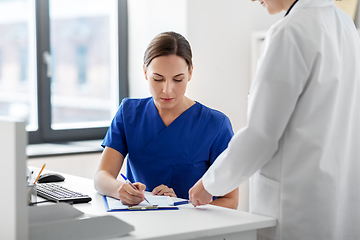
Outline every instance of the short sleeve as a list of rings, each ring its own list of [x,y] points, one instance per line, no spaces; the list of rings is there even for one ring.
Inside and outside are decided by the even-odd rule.
[[[105,137],[101,145],[103,148],[108,147],[112,148],[121,153],[124,157],[127,155],[128,151],[127,143],[126,138],[125,129],[124,114],[123,110],[124,108],[124,104],[126,104],[127,99],[124,99],[121,104],[118,110],[113,119]]]
[[[227,147],[231,139],[234,134],[231,123],[228,117],[224,115],[223,114],[224,118],[221,127],[217,136],[210,150],[210,164],[214,164],[213,163],[216,159]]]

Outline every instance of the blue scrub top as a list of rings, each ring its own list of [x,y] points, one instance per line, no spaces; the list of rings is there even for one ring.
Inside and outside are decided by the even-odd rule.
[[[222,151],[226,149],[229,142],[233,135],[233,131],[230,121],[227,116],[220,112],[209,108],[197,102],[178,117],[166,128],[154,104],[152,97],[143,99],[124,99],[121,104],[113,120],[103,141],[102,146],[110,147],[118,151],[125,157],[128,153],[127,170],[127,176],[130,181],[135,182],[140,182],[146,185],[146,190],[151,191],[156,187],[163,184],[173,189],[178,197],[188,199],[188,191],[202,176]]]

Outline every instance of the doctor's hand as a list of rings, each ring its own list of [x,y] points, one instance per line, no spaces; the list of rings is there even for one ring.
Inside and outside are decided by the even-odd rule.
[[[123,183],[118,190],[118,194],[119,198],[123,204],[128,205],[136,205],[140,203],[144,200],[145,196],[144,197],[144,192],[147,186],[139,182],[136,183],[133,183],[133,185],[137,188],[135,189],[128,183]]]
[[[189,191],[189,199],[190,201],[193,205],[195,207],[208,204],[212,202],[213,196],[205,190],[204,185],[203,187],[202,179],[200,179]]]
[[[172,188],[166,187],[168,186],[161,184],[163,185],[160,185],[153,189],[152,194],[155,195],[163,195],[173,197],[177,197],[177,196]]]

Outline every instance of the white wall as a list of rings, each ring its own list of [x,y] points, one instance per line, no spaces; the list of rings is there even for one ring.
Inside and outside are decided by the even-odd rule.
[[[143,57],[147,46],[151,40],[153,38],[158,34],[165,31],[174,31],[186,36],[186,0],[132,0],[128,2],[129,26],[129,85],[130,97],[146,97],[150,96],[147,83],[144,77],[143,70]]]
[[[79,154],[71,155],[55,156],[45,157],[31,158],[27,160],[27,166],[36,167],[40,169],[43,164],[47,164],[45,170],[51,172],[55,171],[56,172],[68,174],[82,177],[86,178],[93,179],[95,173],[98,167],[101,155],[101,153],[90,153],[86,154]]]
[[[234,0],[226,0],[222,1],[214,0],[193,0],[188,1],[187,12],[187,29],[188,39],[192,46],[194,54],[194,75],[193,80],[188,88],[188,95],[192,98],[197,100],[213,108],[220,110],[229,116],[232,122],[234,129],[238,130],[246,124],[247,95],[249,89],[251,68],[250,53],[251,45],[250,41],[252,32],[267,30],[269,26],[284,15],[272,16],[268,15],[265,9],[257,2]]]

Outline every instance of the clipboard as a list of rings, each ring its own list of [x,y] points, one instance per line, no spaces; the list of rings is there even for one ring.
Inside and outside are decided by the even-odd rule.
[[[107,212],[128,211],[143,211],[164,210],[176,210],[180,209],[176,206],[174,206],[174,204],[170,197],[166,196],[156,196],[148,197],[147,195],[147,199],[154,205],[150,205],[144,201],[138,205],[130,206],[122,204],[120,200],[112,198],[107,196],[103,196],[103,197],[105,208]]]

